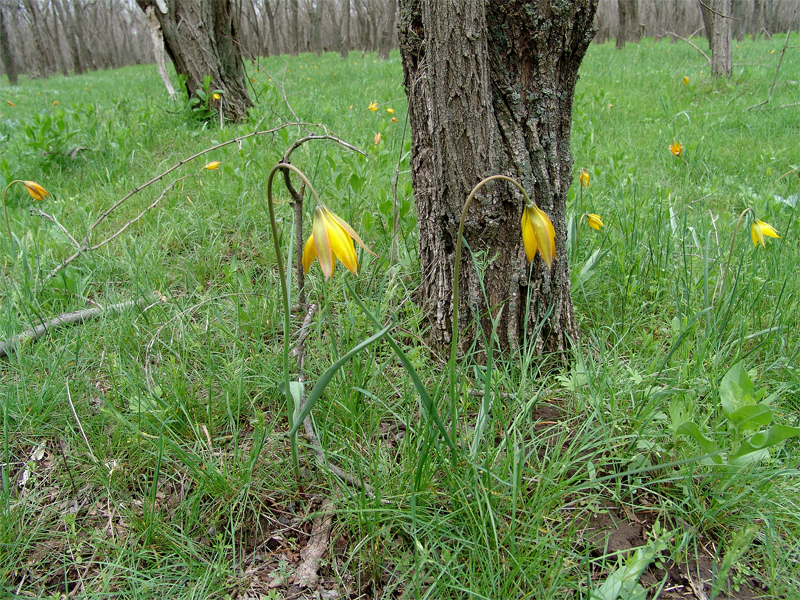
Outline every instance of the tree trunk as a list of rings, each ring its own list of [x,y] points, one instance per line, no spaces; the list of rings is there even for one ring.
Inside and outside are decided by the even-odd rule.
[[[713,76],[722,76],[729,77],[732,73],[732,22],[731,18],[732,11],[731,0],[712,0],[711,7],[714,13],[713,18],[713,32],[712,65],[711,71]]]
[[[177,74],[185,76],[187,92],[190,96],[203,87],[204,77],[211,76],[211,88],[223,90],[224,116],[237,121],[245,120],[247,109],[253,105],[248,95],[238,41],[238,25],[234,19],[231,0],[165,0],[166,14],[158,7],[154,12],[160,23],[167,52],[173,61]],[[147,0],[136,0],[144,11],[151,2]]]
[[[310,14],[312,34],[312,50],[317,56],[321,56],[322,52],[321,29],[321,24],[322,20],[324,3],[323,0],[317,0],[315,7],[310,7]]]
[[[62,0],[54,0],[54,6],[56,11],[57,17],[60,21],[70,52],[73,69],[76,75],[82,75],[84,70],[80,55],[80,52],[74,30],[74,25],[72,21],[71,16],[67,11],[70,11],[69,6],[65,7]]]
[[[5,23],[5,7],[0,4],[0,54],[5,72],[9,80],[10,84],[16,86],[18,83],[18,75],[17,66],[13,55],[11,49]]]
[[[706,37],[709,45],[710,52],[713,54],[714,32],[714,15],[710,8],[710,4],[712,0],[697,0],[700,4],[702,14],[702,18]]]
[[[572,0],[555,3],[520,0],[467,0],[457,3],[434,0],[401,0],[399,34],[412,135],[411,170],[419,223],[419,258],[423,275],[418,298],[429,316],[431,342],[440,346],[449,342],[452,313],[452,284],[456,238],[461,211],[470,190],[484,177],[501,173],[516,178],[551,219],[556,230],[556,255],[551,272],[538,254],[529,268],[522,243],[520,221],[525,202],[516,189],[499,181],[484,188],[469,210],[464,235],[475,260],[466,255],[461,265],[459,313],[462,349],[481,339],[480,330],[490,331],[489,309],[495,319],[502,309],[498,330],[499,344],[505,348],[531,342],[538,351],[563,351],[576,334],[566,256],[566,202],[571,180],[570,126],[577,72],[594,33],[592,24],[598,0]],[[474,263],[481,265],[485,297]]]
[[[626,42],[627,34],[628,15],[627,12],[630,4],[624,0],[618,0],[618,27],[616,39],[616,48],[620,49],[624,48]]]
[[[389,0],[387,4],[384,24],[380,39],[378,54],[381,59],[388,59],[392,46],[392,40],[395,27],[395,18],[397,10],[397,0]]]
[[[152,6],[148,6],[145,11],[147,19],[147,23],[151,37],[154,57],[159,74],[170,96],[172,96],[176,93],[169,76],[166,66],[165,59],[164,40],[162,35],[158,18],[155,14],[156,9]]]
[[[295,55],[299,53],[300,46],[299,31],[299,11],[298,0],[288,0],[289,16],[289,34],[290,54]]]
[[[351,46],[350,15],[351,8],[350,7],[350,0],[343,0],[342,5],[342,40],[341,55],[342,59],[347,59],[349,55],[349,51]]]

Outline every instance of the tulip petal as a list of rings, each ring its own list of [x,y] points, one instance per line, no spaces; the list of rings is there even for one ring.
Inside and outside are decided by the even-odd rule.
[[[770,225],[762,221],[758,220],[757,222],[759,225],[763,235],[767,237],[776,238],[780,238],[776,230]]]
[[[47,196],[49,196],[49,193],[42,186],[35,182],[31,181],[23,181],[23,183],[31,197],[35,200],[41,201]]]
[[[352,240],[345,230],[338,225],[338,223],[331,219],[326,219],[326,225],[332,251],[335,257],[339,259],[345,267],[354,274],[357,274],[357,258]]]
[[[590,213],[586,215],[587,217],[587,224],[594,229],[599,231],[604,225],[599,215]]]
[[[527,259],[529,263],[533,260],[538,248],[535,235],[528,215],[528,211],[531,210],[529,206],[524,208],[521,223],[523,242]]]
[[[553,226],[546,214],[537,207],[533,205],[533,209],[529,215],[528,219],[532,226],[538,246],[539,251],[548,268],[552,268],[552,262],[555,255],[555,234]]]
[[[317,257],[326,280],[332,276],[334,265],[333,266],[334,259],[331,248],[330,240],[328,235],[323,208],[318,205],[315,210],[313,221],[312,228]]]
[[[313,233],[308,239],[304,247],[302,258],[302,263],[305,273],[307,274],[313,261],[317,257]]]
[[[764,237],[763,233],[761,230],[756,221],[752,223],[751,230],[751,238],[755,247],[760,243],[765,248]]]
[[[350,237],[362,247],[366,251],[374,256],[378,256],[368,248],[357,233],[353,229],[347,222],[342,219],[337,215],[331,211],[327,210],[328,215],[340,226],[348,233]]]

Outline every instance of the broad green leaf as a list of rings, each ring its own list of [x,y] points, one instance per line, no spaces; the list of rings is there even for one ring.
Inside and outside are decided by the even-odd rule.
[[[760,427],[769,425],[772,420],[772,412],[768,407],[762,404],[744,406],[736,410],[726,417],[741,431],[754,430]]]
[[[744,361],[740,361],[732,366],[723,378],[720,384],[720,393],[723,412],[728,416],[736,411],[738,407],[742,406],[744,399],[748,396],[752,397],[754,394],[754,387],[744,366]]]
[[[747,454],[772,447],[790,438],[800,436],[800,428],[783,425],[774,425],[766,431],[755,434],[743,442],[741,446],[735,454],[731,455],[731,458],[736,458],[744,456]]]
[[[715,454],[720,450],[715,442],[705,437],[701,432],[698,426],[693,422],[684,422],[677,428],[676,433],[678,435],[682,434],[689,435],[701,448],[706,454]],[[721,465],[722,463],[722,457],[715,455],[711,457],[714,462]]]

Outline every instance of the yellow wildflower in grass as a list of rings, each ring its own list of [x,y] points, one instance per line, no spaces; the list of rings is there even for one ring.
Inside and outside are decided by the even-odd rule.
[[[382,137],[380,132],[379,132],[375,134],[374,139],[374,145],[377,146],[381,141]]]
[[[38,201],[42,200],[50,194],[42,187],[42,186],[35,182],[31,181],[22,181],[30,195],[33,199]]]
[[[215,92],[212,96],[213,100],[218,101],[222,98],[221,97],[220,94],[216,93]]]
[[[391,121],[394,123],[398,122],[398,119],[396,117],[392,117]]]
[[[690,80],[688,76],[683,76],[683,81],[684,85],[688,85],[690,81]]]
[[[386,111],[389,114],[394,114],[395,112],[396,111],[392,108],[387,108]]]
[[[53,104],[54,106],[58,106],[59,104],[59,102],[58,101],[54,101]]]
[[[521,223],[523,243],[528,261],[531,262],[538,250],[549,269],[555,256],[555,232],[552,223],[545,213],[535,205],[526,207],[523,212]]]
[[[751,238],[755,247],[759,244],[763,247],[765,247],[765,237],[780,238],[776,230],[770,225],[760,220],[755,220],[751,227]]]
[[[585,168],[583,168],[579,176],[579,180],[582,187],[589,187],[590,177],[589,173],[588,172]]]
[[[343,220],[331,211],[324,205],[317,205],[313,218],[312,233],[305,245],[302,258],[303,269],[307,274],[313,261],[317,257],[326,280],[330,279],[334,271],[336,258],[353,274],[357,274],[358,265],[353,240],[368,252],[375,255],[364,243],[355,231]]]
[[[676,141],[675,140],[673,144],[669,146],[669,149],[674,156],[679,157],[681,156],[683,147],[681,143],[680,144]]]
[[[586,214],[587,222],[591,228],[599,231],[604,225],[599,215],[591,213]]]
[[[6,103],[11,107],[15,107],[15,104],[12,102],[8,100],[6,100]]]
[[[217,169],[220,165],[220,161],[211,161],[203,167],[204,169],[209,170],[213,170]]]
[[[378,105],[376,102],[372,102],[368,107],[369,110],[373,112],[376,112],[378,109]]]

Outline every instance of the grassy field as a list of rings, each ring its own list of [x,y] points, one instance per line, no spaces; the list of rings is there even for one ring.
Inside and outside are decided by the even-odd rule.
[[[339,269],[328,284],[314,263],[306,284],[307,299],[320,305],[309,327],[304,375],[310,388],[326,368],[375,331],[359,305],[361,301],[385,323],[398,320],[392,334],[442,413],[448,410],[445,361],[424,345],[424,321],[411,298],[419,279],[405,99],[399,55],[382,62],[372,55],[273,57],[247,66],[255,106],[246,125],[221,124],[168,97],[153,65],[1,86],[0,171],[6,179],[35,180],[51,193],[37,202],[17,183],[7,193],[11,241],[1,228],[0,338],[7,339],[60,313],[130,301],[140,304],[56,331],[0,360],[4,463],[0,507],[0,585],[7,596],[93,598],[635,598],[637,580],[650,597],[800,597],[800,438],[795,438],[800,400],[800,246],[797,213],[800,124],[795,103],[800,102],[799,37],[792,37],[769,105],[747,109],[768,98],[784,40],[743,41],[735,46],[733,78],[713,81],[704,58],[689,45],[647,40],[618,51],[611,45],[591,46],[576,93],[572,144],[576,163],[570,201],[576,224],[583,213],[599,213],[605,228],[572,227],[573,298],[582,336],[571,371],[543,372],[528,352],[497,357],[490,368],[467,357],[458,362],[462,412],[454,450],[441,440],[409,372],[384,339],[359,353],[333,378],[312,413],[327,458],[370,486],[374,495],[331,474],[301,440],[301,481],[293,473],[282,380],[283,314],[266,202],[267,174],[295,139],[326,130],[369,154],[368,158],[330,141],[310,141],[292,154],[325,203],[354,226],[379,257],[362,254],[357,278]],[[206,152],[130,197],[91,231],[96,245],[160,201],[109,243],[82,254],[48,278],[76,249],[96,219],[119,199],[195,154],[255,131],[268,132]],[[296,586],[297,571],[320,542],[325,550],[314,592]],[[276,205],[285,254],[293,221],[287,193],[278,177]],[[749,237],[753,217],[771,224],[781,236],[755,248]],[[581,167],[591,175],[589,188],[577,183]],[[306,236],[314,204],[306,193]],[[300,328],[305,313],[292,314],[292,331]],[[668,150],[673,141],[683,144],[680,158]]]

